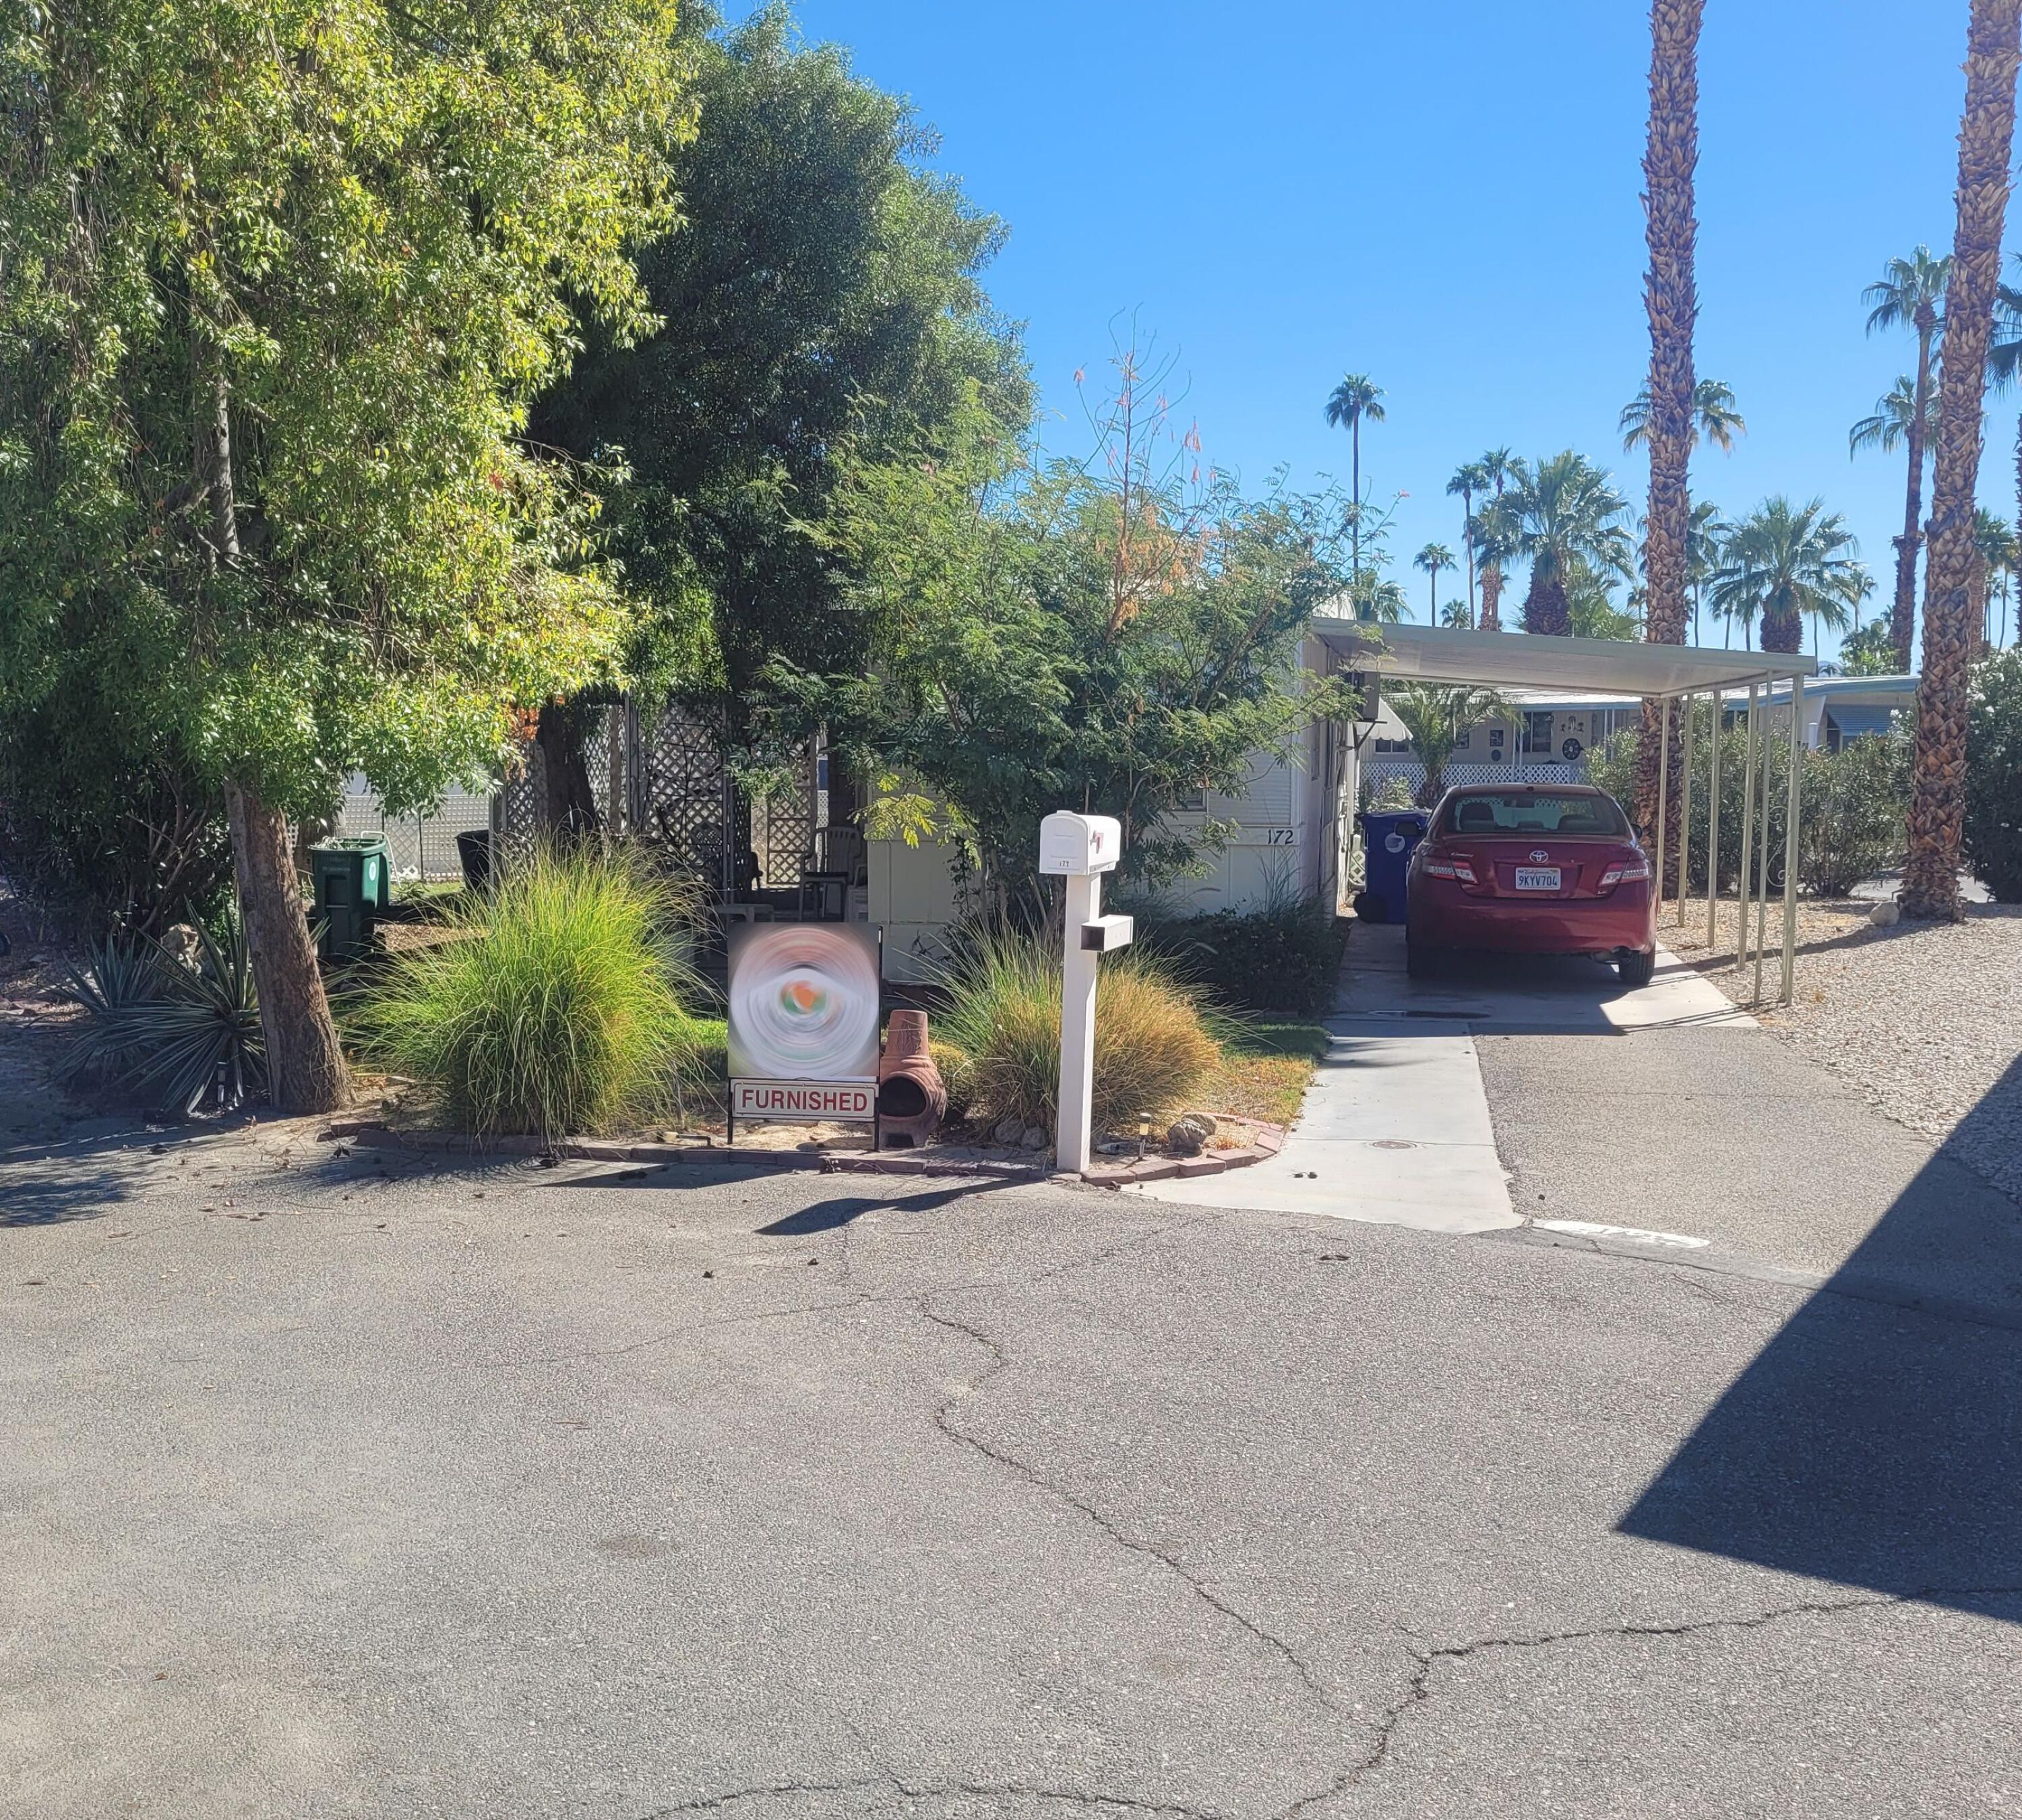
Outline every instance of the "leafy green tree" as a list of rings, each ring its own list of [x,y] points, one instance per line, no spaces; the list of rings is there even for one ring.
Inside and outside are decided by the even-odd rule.
[[[1505,490],[1483,512],[1484,546],[1498,561],[1518,557],[1530,562],[1529,586],[1524,609],[1524,629],[1536,634],[1565,635],[1571,632],[1567,581],[1578,561],[1587,568],[1631,573],[1633,547],[1626,522],[1630,508],[1606,472],[1569,449],[1533,463],[1519,459],[1511,463],[1511,478]]]
[[[1851,623],[1851,608],[1869,591],[1872,582],[1857,558],[1858,544],[1838,513],[1827,513],[1819,499],[1798,506],[1783,495],[1769,498],[1735,526],[1726,543],[1721,565],[1714,579],[1712,594],[1717,610],[1762,619],[1761,644],[1766,652],[1795,652],[1801,649],[1804,618],[1837,631]]]
[[[2007,651],[1987,659],[1973,667],[1968,717],[1963,851],[1967,866],[2002,904],[2022,903],[2022,651]]]
[[[1886,619],[1881,619],[1853,631],[1842,640],[1837,667],[1839,674],[1851,676],[1877,676],[1896,674],[1892,633]]]
[[[1014,336],[994,315],[977,278],[1002,243],[1004,227],[928,166],[936,143],[903,102],[854,75],[843,49],[799,44],[785,8],[774,4],[727,31],[708,9],[684,6],[684,45],[700,108],[700,133],[680,162],[683,221],[643,250],[637,263],[659,327],[630,344],[595,330],[569,382],[542,404],[536,433],[586,459],[623,456],[608,512],[613,545],[648,609],[629,657],[639,693],[677,695],[709,725],[732,757],[758,762],[806,729],[792,720],[805,696],[782,678],[862,671],[868,635],[852,588],[852,553],[830,533],[830,504],[849,463],[885,462],[902,448],[943,459],[953,424],[976,401],[1003,423],[1024,423],[1030,391]]]
[[[522,440],[526,401],[564,369],[578,298],[622,332],[644,320],[628,245],[672,218],[667,156],[686,126],[671,6],[660,0],[500,0],[478,12],[434,0],[361,0],[338,10],[301,0],[111,0],[90,11],[19,6],[0,25],[8,91],[0,152],[0,718],[49,700],[76,652],[149,646],[173,654],[135,712],[158,719],[223,789],[260,999],[273,1102],[290,1112],[340,1105],[349,1087],[294,883],[285,821],[327,814],[346,772],[363,769],[395,809],[411,808],[498,761],[519,710],[606,671],[622,623],[614,578],[591,557],[589,503],[571,475]]]
[[[1910,669],[1918,550],[1922,538],[1922,503],[1925,453],[1935,404],[1933,359],[1943,327],[1943,312],[1952,263],[1951,258],[1934,256],[1926,246],[1918,245],[1909,257],[1890,259],[1881,279],[1863,290],[1862,301],[1870,306],[1867,331],[1907,327],[1917,338],[1918,361],[1914,378],[1907,383],[1901,439],[1906,446],[1908,466],[1903,531],[1896,540],[1897,565],[1891,625],[1896,644],[1898,671]],[[1881,404],[1885,411],[1895,395]]]
[[[844,537],[861,572],[857,598],[873,628],[875,664],[867,676],[830,680],[823,707],[838,738],[891,783],[873,828],[958,839],[998,900],[1033,879],[1038,820],[1064,806],[1117,816],[1124,825],[1126,873],[1153,883],[1184,872],[1226,832],[1175,825],[1172,813],[1201,791],[1239,791],[1256,752],[1277,751],[1315,718],[1341,705],[1337,688],[1305,676],[1298,657],[1308,621],[1345,583],[1340,497],[1274,492],[1246,501],[1223,477],[1195,484],[1191,437],[1169,437],[1133,355],[1125,353],[1116,404],[1100,417],[1097,455],[1036,467],[987,415],[973,422],[973,441],[957,460],[896,459],[853,472],[841,496]]]

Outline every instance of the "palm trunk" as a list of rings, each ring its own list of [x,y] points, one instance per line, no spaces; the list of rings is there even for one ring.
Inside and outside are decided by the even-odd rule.
[[[1504,581],[1498,564],[1490,562],[1484,565],[1481,574],[1481,598],[1480,629],[1499,632],[1499,604]]]
[[[2022,0],[1973,0],[1966,68],[1967,85],[1959,147],[1956,230],[1946,311],[1947,342],[1941,383],[1939,445],[1934,474],[1932,546],[1928,568],[1922,682],[1919,686],[1903,912],[1911,916],[1955,922],[1962,914],[1957,886],[1963,814],[1972,573],[1976,565],[1975,503],[1982,438],[1986,366],[2010,183],[2018,64],[2022,64]]]
[[[1540,576],[1534,566],[1524,608],[1525,630],[1529,634],[1550,636],[1570,636],[1569,601],[1564,587],[1554,572]]]
[[[1359,451],[1360,422],[1359,414],[1352,424],[1352,485],[1354,513],[1352,522],[1352,571],[1356,587],[1360,584],[1360,538],[1361,504]]]
[[[1468,623],[1470,630],[1477,624],[1476,570],[1473,535],[1471,492],[1463,490],[1464,537],[1468,570]],[[2018,517],[2018,527],[2022,527],[2022,517]]]
[[[1648,433],[1650,474],[1645,549],[1647,641],[1677,645],[1686,641],[1688,550],[1690,517],[1688,474],[1694,377],[1693,338],[1696,316],[1695,183],[1697,152],[1697,50],[1704,0],[1652,0],[1649,115],[1645,157],[1646,239],[1650,258],[1644,287],[1651,342]],[[1661,790],[1677,800],[1682,790],[1682,742],[1659,736],[1675,718],[1666,704],[1645,700],[1635,792],[1637,820],[1647,835],[1655,834]],[[1676,862],[1669,845],[1674,826],[1666,830],[1666,851],[1659,855],[1662,889],[1673,889]]]
[[[1903,533],[1893,541],[1897,554],[1897,572],[1891,624],[1898,671],[1907,672],[1911,667],[1914,617],[1917,559],[1921,538],[1922,477],[1925,460],[1925,426],[1930,393],[1930,333],[1921,320],[1926,311],[1920,311],[1918,365],[1911,422],[1907,431],[1908,473]]]

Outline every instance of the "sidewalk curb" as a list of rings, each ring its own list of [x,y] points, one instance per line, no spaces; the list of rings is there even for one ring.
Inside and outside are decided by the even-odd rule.
[[[573,1160],[659,1166],[715,1166],[819,1173],[991,1178],[1034,1182],[1057,1176],[1049,1163],[1024,1163],[962,1158],[936,1159],[931,1152],[900,1151],[875,1153],[741,1149],[730,1145],[648,1143],[574,1138],[552,1142],[533,1136],[502,1136],[486,1140],[458,1133],[402,1131],[370,1120],[348,1120],[327,1124],[316,1135],[323,1142],[360,1142],[476,1157],[524,1157],[549,1163]],[[1217,1174],[1264,1161],[1282,1149],[1285,1133],[1276,1127],[1261,1126],[1253,1146],[1184,1159],[1147,1158],[1123,1164],[1095,1164],[1079,1176],[1086,1185],[1114,1190],[1137,1182]]]

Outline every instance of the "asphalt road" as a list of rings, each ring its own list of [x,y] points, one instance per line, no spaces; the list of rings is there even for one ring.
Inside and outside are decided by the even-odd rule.
[[[1964,1816],[2022,1810],[2022,1339],[2009,1326],[1678,1263],[1282,1214],[1237,1214],[1078,1190],[857,1178],[436,1168],[281,1139],[272,1133],[168,1150],[97,1146],[0,1166],[0,1815],[29,1817],[853,1815],[1536,1816]],[[1585,1150],[1562,1179],[1544,1118],[1516,1164],[1520,1192],[1589,1208],[1608,1201]],[[1515,1077],[1484,1053],[1492,1098]]]

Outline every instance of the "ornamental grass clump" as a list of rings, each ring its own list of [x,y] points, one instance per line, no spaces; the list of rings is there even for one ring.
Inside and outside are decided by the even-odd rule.
[[[543,856],[450,917],[446,940],[397,956],[352,1011],[351,1021],[364,1057],[412,1079],[434,1097],[447,1123],[480,1135],[531,1134],[546,1138],[647,1124],[680,1110],[684,1096],[702,1087],[702,1056],[711,1028],[694,1014],[706,992],[678,948],[692,907],[675,883],[602,855]]]
[[[935,1036],[962,1052],[969,1062],[965,1084],[972,1121],[986,1124],[1007,1120],[1052,1131],[1057,1107],[1061,972],[1060,952],[1051,943],[1028,934],[991,933],[973,938],[944,981],[949,1003],[935,1019]],[[1101,962],[1097,1004],[1093,1123],[1097,1131],[1137,1120],[1138,1113],[1177,1111],[1221,1062],[1220,1048],[1191,994],[1163,964],[1149,956],[1129,952]]]

